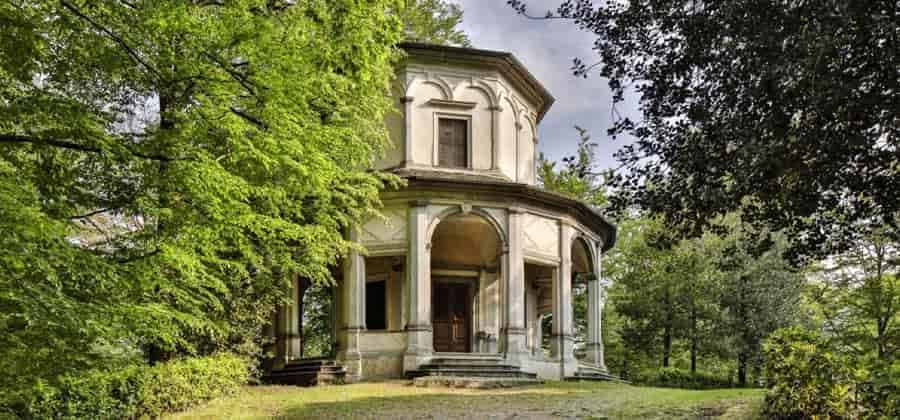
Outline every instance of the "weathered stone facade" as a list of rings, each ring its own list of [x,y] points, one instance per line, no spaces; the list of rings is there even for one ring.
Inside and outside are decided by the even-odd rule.
[[[355,253],[346,259],[335,295],[336,357],[348,371],[350,381],[402,376],[421,367],[436,357],[465,353],[499,355],[505,362],[541,378],[560,379],[574,375],[579,362],[575,356],[572,304],[572,285],[586,282],[588,297],[588,338],[578,352],[584,354],[582,362],[604,369],[601,335],[602,289],[600,285],[601,256],[615,241],[615,228],[585,204],[536,188],[535,162],[537,125],[554,98],[508,53],[406,43],[407,58],[399,67],[395,91],[399,112],[387,121],[395,147],[378,165],[405,178],[409,184],[400,190],[383,191],[384,217],[371,220],[348,233],[351,239],[364,245],[367,255]],[[440,167],[440,153],[445,150],[438,129],[440,119],[464,120],[466,166],[452,168]],[[278,343],[283,360],[296,353],[296,339],[286,339]],[[541,326],[543,317],[552,317],[549,355],[541,346],[547,342]],[[290,320],[277,323],[283,337],[292,337]],[[379,292],[367,312],[367,290]],[[378,329],[365,316],[376,308]],[[283,318],[298,316],[285,307]]]

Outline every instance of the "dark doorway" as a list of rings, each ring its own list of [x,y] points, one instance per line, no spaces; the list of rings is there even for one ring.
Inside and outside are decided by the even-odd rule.
[[[386,321],[386,307],[385,303],[386,297],[386,281],[378,281],[376,282],[370,282],[366,283],[366,317],[365,321],[367,330],[384,330],[387,328]]]
[[[434,348],[436,352],[470,352],[470,328],[471,322],[470,285],[466,283],[437,282],[432,289],[433,333]]]

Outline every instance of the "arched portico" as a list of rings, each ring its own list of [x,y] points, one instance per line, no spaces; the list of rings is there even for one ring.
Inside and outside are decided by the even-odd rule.
[[[430,238],[430,251],[432,302],[431,320],[433,333],[433,344],[435,352],[497,352],[498,316],[497,294],[499,287],[500,260],[504,242],[501,230],[485,211],[458,211],[435,219]]]
[[[597,249],[593,241],[581,234],[577,234],[572,241],[572,273],[571,277],[574,285],[578,288],[577,293],[573,293],[573,304],[581,297],[586,298],[586,327],[585,335],[578,352],[583,362],[599,367],[603,367],[603,351],[601,335],[602,297],[602,290],[599,279],[599,263]],[[578,321],[573,317],[573,323]]]

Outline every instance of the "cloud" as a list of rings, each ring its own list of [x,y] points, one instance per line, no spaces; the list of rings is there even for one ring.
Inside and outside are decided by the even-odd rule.
[[[579,29],[569,21],[555,20],[537,21],[527,19],[517,14],[502,0],[458,0],[464,11],[462,29],[469,35],[474,47],[484,49],[508,51],[514,54],[556,98],[556,102],[543,120],[539,129],[539,150],[552,159],[558,160],[574,153],[578,137],[573,125],[587,128],[598,145],[599,164],[601,168],[617,166],[611,154],[623,144],[623,140],[613,141],[605,133],[612,124],[612,97],[605,80],[595,74],[586,78],[574,77],[571,70],[572,58],[579,57],[590,63],[598,56],[592,51],[594,36]],[[558,5],[559,1],[528,1],[530,13],[540,15]],[[640,116],[635,103],[631,102],[618,105],[619,113],[632,118]]]

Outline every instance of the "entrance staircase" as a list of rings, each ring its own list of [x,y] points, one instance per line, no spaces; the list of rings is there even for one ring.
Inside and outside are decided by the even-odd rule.
[[[483,388],[497,388],[540,383],[535,374],[521,371],[519,367],[505,363],[504,359],[500,355],[490,354],[455,353],[455,354],[441,353],[432,358],[430,362],[421,366],[416,370],[407,372],[407,377],[413,379],[416,386],[428,386],[432,385],[454,387]]]
[[[265,382],[277,384],[305,386],[332,384],[342,384],[346,375],[346,371],[344,367],[333,360],[327,359],[302,359],[291,361],[281,368],[274,369],[262,378]]]
[[[567,377],[566,381],[605,381],[628,384],[629,382],[609,373],[606,371],[590,365],[583,364],[579,364],[574,376]]]

